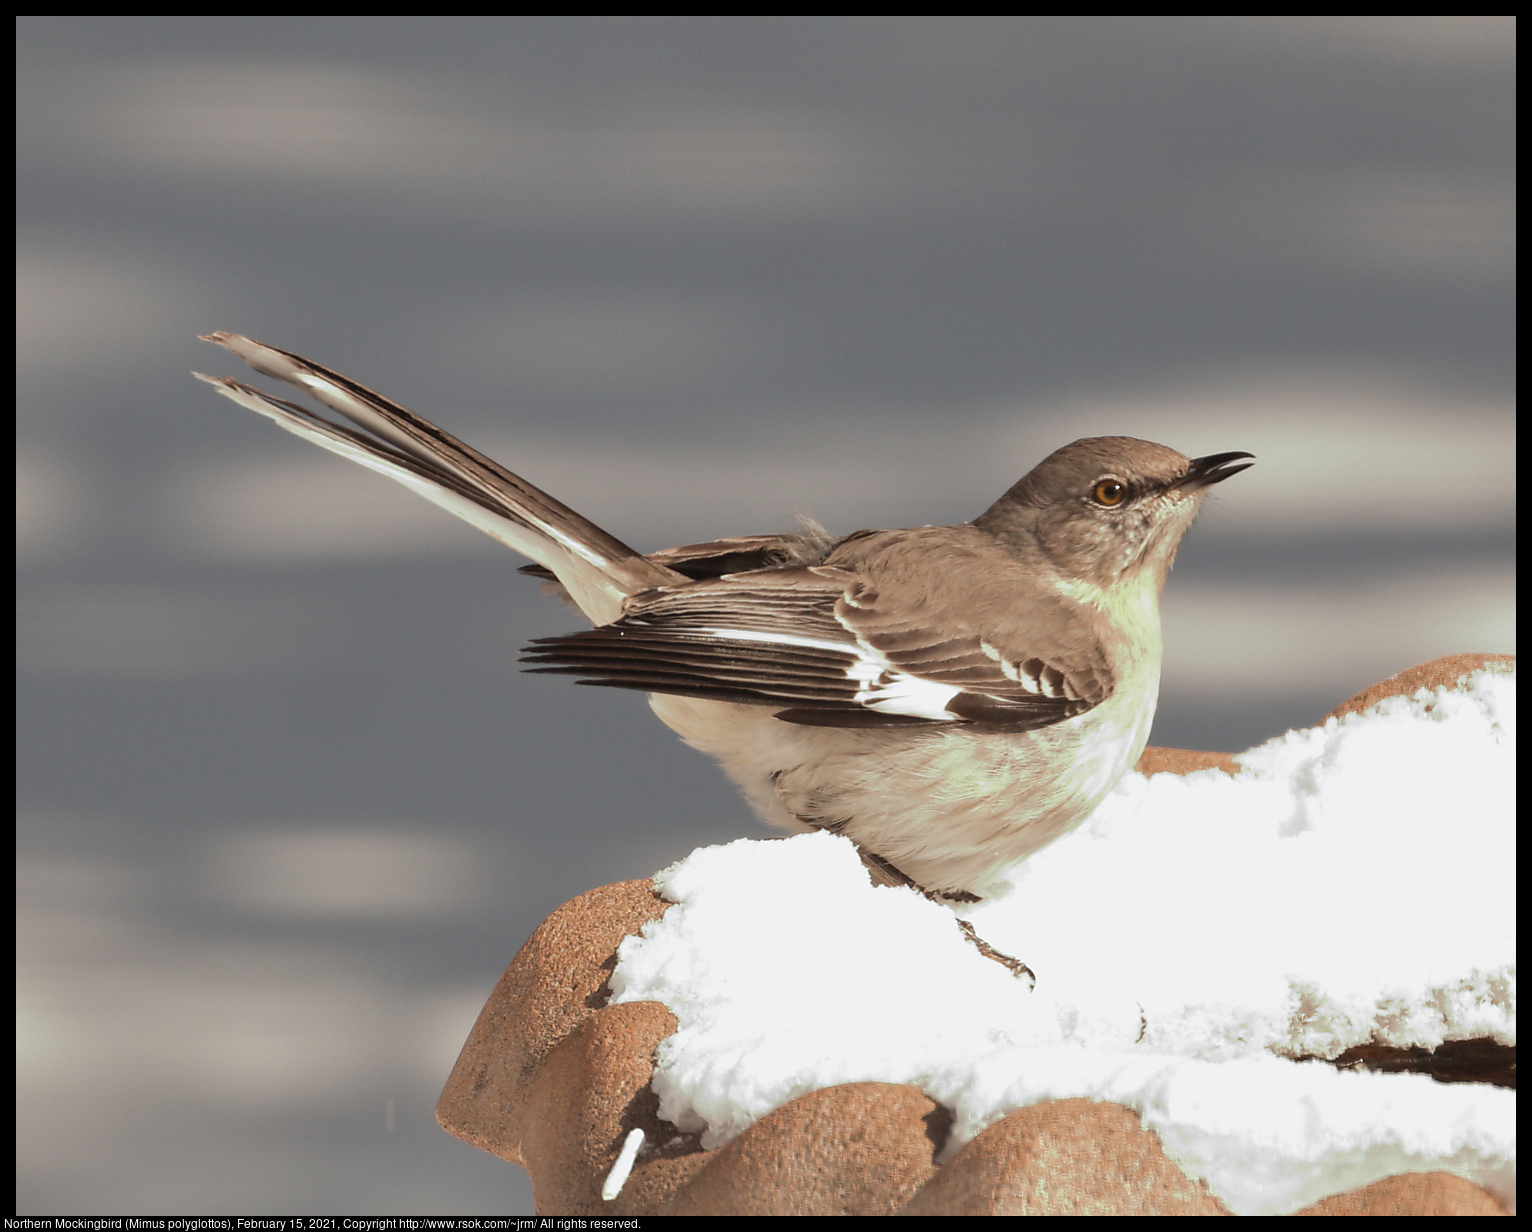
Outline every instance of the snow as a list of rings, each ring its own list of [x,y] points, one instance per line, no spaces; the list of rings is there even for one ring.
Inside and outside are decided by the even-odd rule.
[[[1056,1098],[1112,1100],[1138,1112],[1172,1158],[1238,1215],[1280,1215],[1396,1173],[1444,1170],[1474,1180],[1514,1210],[1514,1092],[1482,1084],[1440,1084],[1424,1075],[1342,1071],[1298,1056],[1333,1057],[1361,1042],[1425,1046],[1485,1036],[1514,1045],[1514,673],[1479,671],[1451,689],[1389,699],[1368,712],[1285,735],[1241,755],[1242,774],[1130,775],[1081,829],[1013,869],[1011,892],[963,912],[986,941],[1026,962],[1038,976],[1035,992],[963,939],[950,910],[906,889],[873,886],[849,842],[825,833],[699,849],[655,878],[673,908],[620,947],[612,1002],[659,1000],[675,1013],[680,1027],[660,1048],[654,1081],[662,1116],[716,1149],[770,1111],[809,1091],[858,1080],[915,1084],[955,1113],[945,1159],[1006,1112]]]

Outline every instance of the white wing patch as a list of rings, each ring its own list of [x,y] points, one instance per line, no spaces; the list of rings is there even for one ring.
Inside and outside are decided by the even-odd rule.
[[[994,661],[1005,676],[1027,687],[1027,682],[1023,681],[1017,665],[1005,658],[1003,654],[988,642],[980,640],[980,648],[987,657]]]
[[[844,674],[857,686],[854,701],[859,705],[875,711],[950,722],[955,717],[946,707],[950,701],[964,691],[961,687],[937,683],[903,671],[896,667],[880,652],[859,639],[855,644],[783,633],[711,627],[698,631],[725,639],[794,646],[831,651],[853,657]]]
[[[875,660],[869,656],[877,654],[864,648],[864,653],[848,671],[848,676],[859,684],[855,699],[858,704],[879,712],[938,720],[952,721],[955,717],[946,706],[963,691],[960,687],[940,684],[893,668],[879,654]]]
[[[1010,660],[989,643],[981,641],[980,646],[985,655],[995,661],[1003,674],[1018,683],[1028,692],[1040,697],[1055,699],[1080,700],[1080,695],[1071,685],[1066,674],[1038,659],[1029,659],[1017,663]]]
[[[857,683],[856,703],[874,711],[951,722],[955,716],[947,708],[948,704],[964,690],[959,686],[938,683],[899,669],[880,651],[865,641],[838,613],[836,619],[856,640],[857,658],[847,671],[848,677]]]

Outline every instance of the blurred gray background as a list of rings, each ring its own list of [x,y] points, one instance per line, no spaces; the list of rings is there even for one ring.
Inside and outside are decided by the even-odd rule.
[[[460,1045],[501,969],[547,912],[586,888],[648,874],[699,844],[764,833],[720,774],[648,715],[642,697],[517,674],[518,646],[581,622],[514,571],[519,558],[400,488],[279,432],[190,379],[189,369],[246,375],[195,334],[227,328],[306,354],[411,405],[643,548],[787,526],[801,510],[840,530],[971,518],[1050,449],[1082,435],[1130,433],[1195,453],[1250,449],[1260,462],[1210,500],[1165,596],[1167,663],[1155,743],[1237,750],[1313,720],[1361,686],[1441,653],[1512,649],[1512,17],[682,18],[24,18],[20,19],[19,376],[20,714],[19,1211],[23,1213],[529,1213],[525,1174],[440,1132],[430,1110]]]

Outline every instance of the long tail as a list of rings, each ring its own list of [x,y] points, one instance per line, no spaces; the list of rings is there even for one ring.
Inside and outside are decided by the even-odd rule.
[[[303,358],[237,334],[218,332],[202,337],[235,353],[256,371],[295,386],[357,426],[338,425],[301,406],[270,396],[235,379],[194,373],[234,401],[269,418],[296,435],[390,477],[551,570],[585,614],[598,626],[619,618],[625,596],[657,587],[687,583],[684,575],[649,560],[568,507],[424,419],[346,377]]]

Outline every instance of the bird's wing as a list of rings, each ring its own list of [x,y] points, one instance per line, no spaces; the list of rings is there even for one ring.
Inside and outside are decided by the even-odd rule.
[[[204,338],[233,352],[258,372],[279,379],[307,393],[356,426],[337,424],[302,406],[272,397],[233,378],[194,374],[237,403],[270,418],[286,430],[396,480],[555,573],[588,616],[601,623],[617,618],[627,594],[684,580],[683,576],[643,557],[581,515],[421,417],[347,377],[298,356],[239,335],[218,332]]]
[[[619,622],[586,632],[534,641],[525,652],[529,670],[577,675],[586,683],[779,707],[777,718],[806,725],[861,727],[982,722],[1021,731],[1047,726],[1091,709],[1110,693],[1110,674],[1102,663],[1084,671],[1051,661],[1057,657],[1004,649],[962,621],[954,621],[929,594],[912,599],[896,585],[880,593],[856,572],[829,565],[761,570],[636,596]]]
[[[838,539],[807,518],[804,528],[795,532],[739,536],[660,550],[645,554],[648,560],[694,580],[712,579],[728,574],[794,565],[819,564]],[[552,571],[541,565],[531,564],[519,567],[518,572],[540,579],[545,583],[544,592],[558,594],[567,600],[568,596],[558,584]]]

